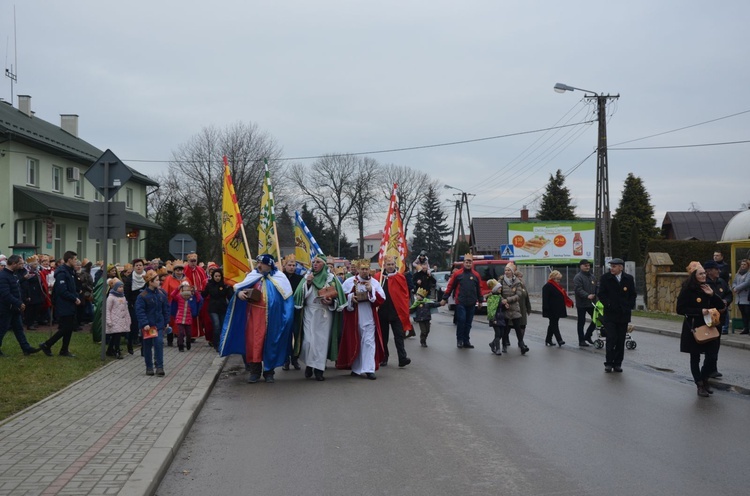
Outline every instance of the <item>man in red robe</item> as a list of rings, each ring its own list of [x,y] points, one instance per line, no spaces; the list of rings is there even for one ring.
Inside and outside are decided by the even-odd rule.
[[[393,330],[394,340],[399,360],[398,367],[404,367],[412,362],[407,356],[404,344],[405,333],[413,329],[410,319],[410,294],[405,276],[397,270],[395,256],[386,256],[384,271],[379,274],[379,280],[386,297],[385,301],[378,310],[379,324],[384,346],[385,356],[380,365],[387,366],[389,356],[388,346],[389,336],[389,328]]]
[[[208,276],[203,268],[198,265],[198,254],[193,252],[187,255],[187,265],[184,269],[185,278],[188,280],[198,293],[202,292],[204,290],[208,280]],[[205,334],[204,328],[206,324],[204,320],[200,316],[192,320],[191,337],[193,340]]]
[[[365,259],[357,262],[360,270],[358,275],[349,278],[342,285],[343,291],[347,299],[347,305],[344,310],[342,336],[336,365],[336,369],[352,369],[352,375],[364,377],[371,380],[376,379],[375,373],[384,355],[384,349],[381,336],[376,309],[385,301],[385,295],[378,281],[370,277],[370,261]]]

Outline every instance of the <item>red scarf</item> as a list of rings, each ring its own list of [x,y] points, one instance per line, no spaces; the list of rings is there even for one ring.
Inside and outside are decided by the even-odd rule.
[[[574,304],[574,303],[568,296],[566,291],[560,286],[558,282],[552,279],[549,279],[548,282],[556,288],[563,296],[566,307],[573,308]]]

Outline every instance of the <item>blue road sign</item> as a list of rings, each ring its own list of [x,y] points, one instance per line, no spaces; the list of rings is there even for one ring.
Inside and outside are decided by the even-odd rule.
[[[509,259],[514,258],[514,246],[511,244],[505,244],[500,246],[500,250],[501,258],[504,259]]]

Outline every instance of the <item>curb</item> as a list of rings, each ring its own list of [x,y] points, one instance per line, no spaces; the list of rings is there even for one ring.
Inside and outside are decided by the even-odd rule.
[[[216,382],[228,357],[216,357],[211,365],[206,371],[186,400],[169,422],[154,444],[120,491],[117,495],[124,496],[133,496],[154,495],[181,445],[206,401]]]

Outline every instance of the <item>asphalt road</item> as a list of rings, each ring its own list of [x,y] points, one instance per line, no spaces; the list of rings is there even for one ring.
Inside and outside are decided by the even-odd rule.
[[[747,495],[750,473],[748,467],[750,396],[731,391],[717,391],[710,399],[698,398],[689,379],[688,356],[678,352],[678,339],[654,334],[634,333],[638,349],[626,352],[623,374],[604,374],[602,350],[578,349],[573,321],[561,322],[566,347],[544,347],[545,320],[535,315],[529,320],[529,354],[523,358],[514,345],[502,358],[489,354],[491,331],[480,316],[472,332],[475,350],[457,350],[449,313],[435,314],[428,349],[419,348],[418,339],[407,339],[407,350],[414,363],[403,369],[391,366],[379,370],[377,381],[354,378],[346,371],[327,370],[325,383],[304,379],[301,371],[277,371],[275,384],[246,384],[239,357],[232,357],[157,492],[158,496],[219,494],[310,495],[450,495],[491,494],[514,495]],[[723,346],[718,362],[727,379],[750,387],[750,353]]]

